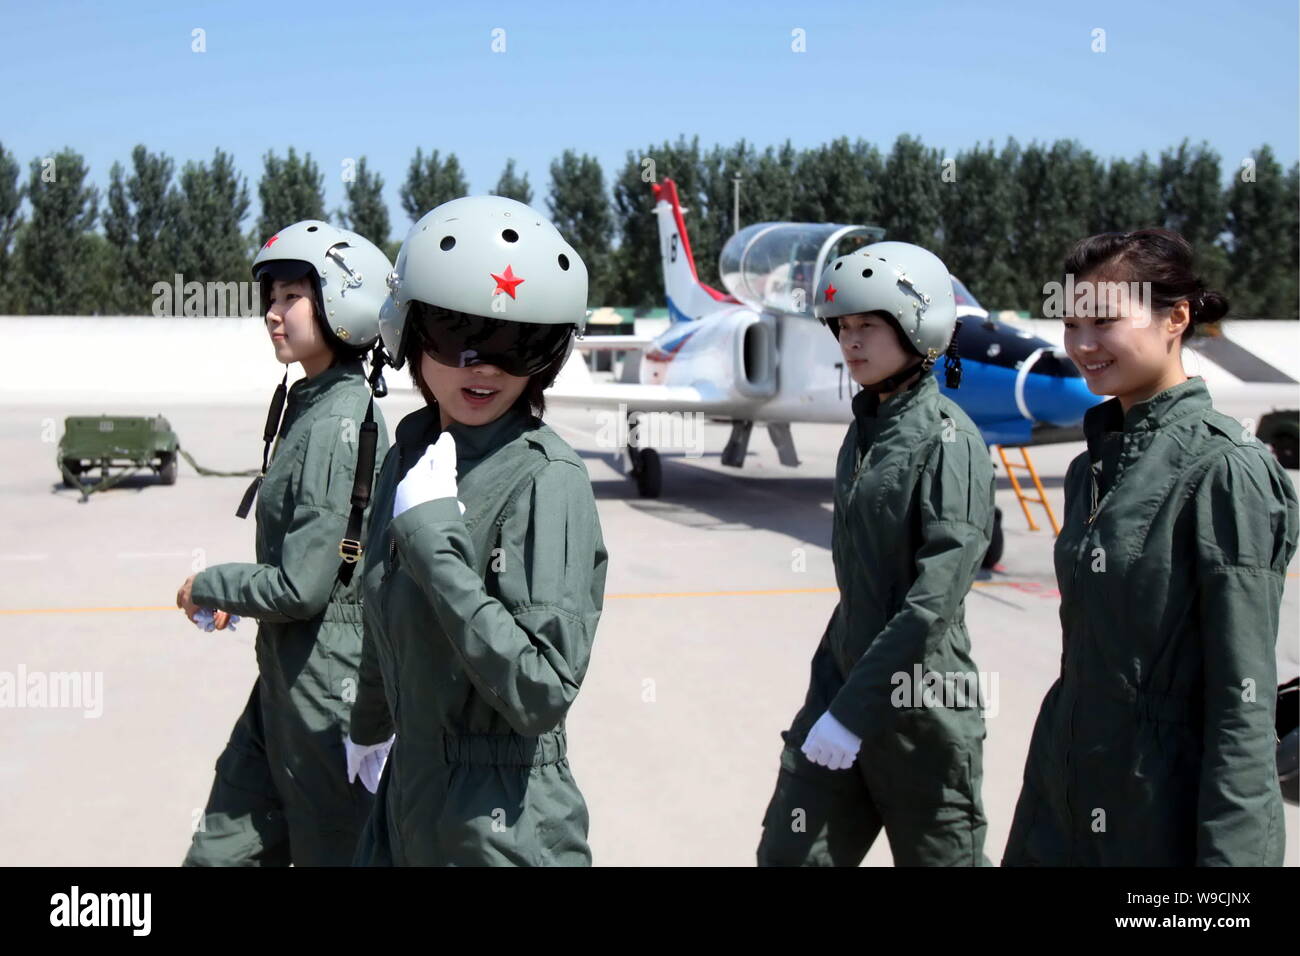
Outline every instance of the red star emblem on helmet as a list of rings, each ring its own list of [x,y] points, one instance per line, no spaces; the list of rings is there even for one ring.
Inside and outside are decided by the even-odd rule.
[[[512,299],[516,299],[515,288],[525,280],[514,275],[511,266],[507,265],[503,275],[491,274],[492,278],[498,283],[493,291],[493,296],[499,292],[504,292],[509,295]]]
[[[263,248],[269,248],[279,238],[278,233],[268,239]]]
[[[833,303],[834,297],[838,290],[831,283],[826,289],[824,293],[824,301],[828,303]]]

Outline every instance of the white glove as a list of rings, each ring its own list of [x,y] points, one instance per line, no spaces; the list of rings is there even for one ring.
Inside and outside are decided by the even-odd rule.
[[[809,732],[801,749],[811,762],[835,770],[846,769],[855,761],[861,744],[861,739],[846,728],[827,711],[818,719]]]
[[[362,783],[372,794],[377,791],[379,780],[395,738],[394,734],[388,741],[373,745],[359,745],[353,742],[349,735],[344,738],[349,783],[353,782],[360,776]]]
[[[208,608],[200,608],[196,613],[194,622],[196,626],[205,631],[210,632],[215,630],[215,613],[214,609]],[[235,626],[241,619],[239,616],[231,614],[226,628],[232,631],[237,630]]]
[[[410,468],[399,484],[394,497],[393,514],[394,519],[410,508],[426,502],[443,498],[455,498],[457,494],[457,456],[454,438],[449,431],[444,431],[435,443],[431,444],[416,464]],[[465,510],[464,504],[458,502],[462,515]]]

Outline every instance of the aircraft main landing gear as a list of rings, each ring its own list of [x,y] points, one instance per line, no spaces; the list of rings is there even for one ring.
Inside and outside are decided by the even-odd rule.
[[[1002,556],[1004,548],[1004,539],[1002,527],[1002,513],[1000,509],[995,507],[994,524],[989,546],[982,563],[982,568],[991,570],[997,565]]]

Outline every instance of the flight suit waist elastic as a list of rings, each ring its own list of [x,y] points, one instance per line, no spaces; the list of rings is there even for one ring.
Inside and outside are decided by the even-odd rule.
[[[565,759],[567,748],[566,735],[562,729],[537,736],[524,736],[513,734],[442,734],[438,742],[444,761],[449,764],[465,764],[511,766],[543,766],[555,764]]]
[[[363,605],[359,603],[332,603],[326,606],[321,619],[325,622],[339,622],[358,625],[362,624]]]

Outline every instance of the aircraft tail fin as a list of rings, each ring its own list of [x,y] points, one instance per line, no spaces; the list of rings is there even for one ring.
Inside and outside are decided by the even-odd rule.
[[[701,282],[697,274],[675,182],[668,177],[661,182],[652,184],[656,202],[654,210],[658,226],[662,267],[667,305],[672,322],[693,321],[714,310],[722,303],[736,303],[736,299]]]

